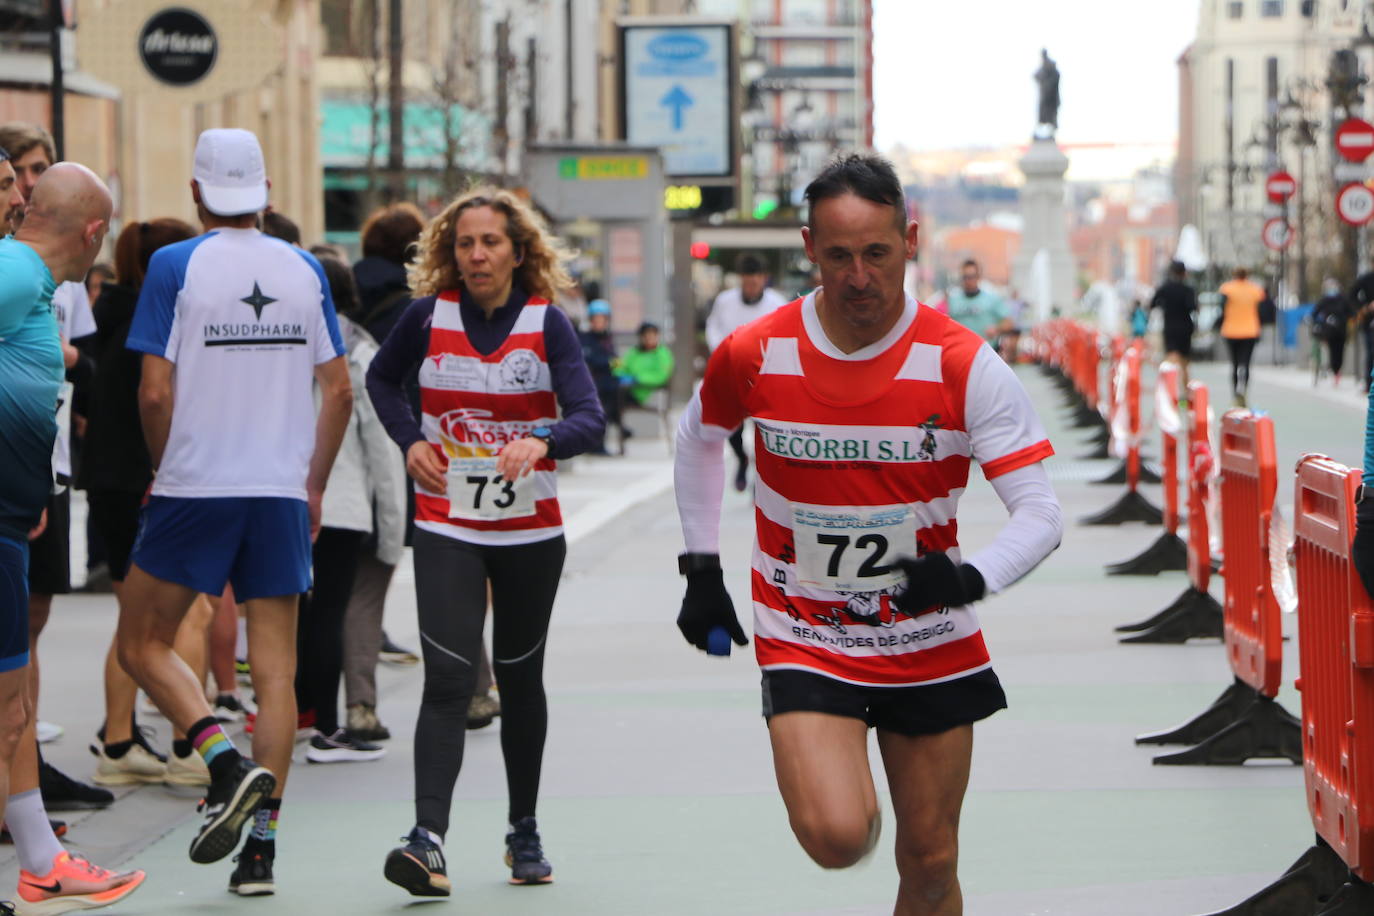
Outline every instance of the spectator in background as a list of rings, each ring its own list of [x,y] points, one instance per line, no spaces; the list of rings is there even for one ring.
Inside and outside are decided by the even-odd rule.
[[[674,369],[674,358],[669,348],[661,343],[661,332],[658,326],[650,322],[645,322],[638,328],[638,343],[616,362],[615,373],[626,395],[635,407],[645,407],[654,393],[666,387],[671,379]]]
[[[197,233],[190,225],[174,218],[127,224],[115,243],[117,282],[106,282],[95,305],[95,374],[90,401],[86,443],[89,454],[99,459],[82,463],[76,485],[86,490],[91,524],[107,548],[109,572],[117,602],[123,602],[123,585],[139,523],[140,507],[154,474],[141,424],[138,402],[142,355],[124,347],[148,264],[154,252],[169,244],[193,238]],[[113,638],[105,662],[105,723],[101,730],[95,782],[111,787],[160,782],[195,786],[208,784],[208,770],[186,740],[175,741],[170,759],[153,749],[135,721],[136,684],[120,665]],[[191,665],[203,655],[204,621],[190,615],[177,633],[176,652]]]
[[[1339,282],[1333,278],[1327,277],[1323,284],[1323,295],[1315,304],[1310,317],[1313,336],[1325,342],[1329,356],[1330,367],[1333,377],[1333,386],[1338,387],[1343,366],[1348,327],[1353,315],[1351,304],[1343,294]]]
[[[301,247],[301,233],[299,228],[292,220],[275,210],[270,209],[261,214],[261,231],[265,235],[280,239],[296,247]]]
[[[616,358],[615,345],[610,330],[611,308],[605,299],[594,299],[589,303],[587,311],[587,328],[579,334],[584,359],[589,370],[606,417],[607,426],[614,424],[620,431],[623,453],[623,442],[626,434],[620,411],[620,385],[613,368]],[[588,453],[596,455],[607,455],[603,433],[602,444]]]
[[[96,263],[87,274],[85,281],[88,299],[92,306],[97,301],[104,284],[115,280],[115,271],[111,265],[104,263]]]
[[[301,599],[298,623],[296,692],[298,707],[303,716],[313,712],[315,731],[306,748],[306,760],[315,763],[369,761],[382,757],[385,750],[338,723],[338,692],[343,667],[345,618],[351,599],[360,552],[374,528],[374,517],[386,517],[398,527],[405,509],[405,472],[401,455],[382,426],[364,388],[367,368],[377,351],[377,343],[346,314],[357,312],[357,294],[351,270],[345,262],[327,257],[320,260],[339,314],[339,324],[354,392],[353,413],[334,464],[323,498],[322,526],[312,548],[313,586]],[[378,637],[382,621],[375,620]]]
[[[1196,290],[1186,282],[1186,267],[1181,261],[1172,261],[1168,269],[1166,281],[1157,289],[1151,301],[1151,309],[1159,308],[1163,314],[1163,337],[1166,359],[1178,365],[1180,369],[1181,392],[1186,392],[1188,384],[1188,364],[1191,357],[1191,346],[1198,304]]]
[[[1250,365],[1256,343],[1260,335],[1260,304],[1266,297],[1265,289],[1248,279],[1248,269],[1238,266],[1233,272],[1233,278],[1218,289],[1223,298],[1223,318],[1219,336],[1226,340],[1231,362],[1231,382],[1233,394],[1233,406],[1246,407]]]
[[[355,318],[380,345],[412,298],[406,270],[414,245],[425,225],[422,213],[414,204],[402,202],[381,208],[370,214],[360,231],[363,258],[352,266],[360,302],[360,315]]]
[[[1364,341],[1364,373],[1361,387],[1368,391],[1374,376],[1374,271],[1370,271],[1358,276],[1349,293],[1348,298],[1355,312],[1355,321]]]
[[[1131,326],[1131,332],[1133,339],[1138,341],[1144,338],[1148,330],[1149,314],[1142,301],[1137,299],[1133,301],[1130,318]]]
[[[746,252],[739,256],[735,264],[740,286],[723,290],[712,303],[705,330],[708,347],[713,353],[726,338],[738,328],[772,312],[788,302],[782,295],[770,287],[766,264],[759,255]],[[742,492],[747,488],[749,460],[743,444],[743,424],[731,434],[728,440],[738,462],[734,483],[736,491]]]
[[[961,266],[961,285],[949,291],[947,298],[949,316],[995,345],[998,336],[1012,327],[1010,315],[1006,304],[1002,297],[996,293],[981,287],[981,269],[974,259],[966,259]]]

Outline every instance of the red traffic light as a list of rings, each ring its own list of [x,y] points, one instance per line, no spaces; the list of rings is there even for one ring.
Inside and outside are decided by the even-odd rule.
[[[689,250],[691,258],[701,260],[710,257],[710,245],[705,242],[692,242]]]

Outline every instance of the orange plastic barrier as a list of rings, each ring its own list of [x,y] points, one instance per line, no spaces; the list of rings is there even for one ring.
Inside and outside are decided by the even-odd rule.
[[[1269,553],[1269,533],[1277,487],[1277,470],[1273,419],[1244,410],[1231,410],[1222,418],[1220,452],[1222,537],[1225,560],[1225,639],[1229,660],[1237,678],[1271,699],[1278,695],[1282,665],[1282,634],[1280,610],[1272,589]]]
[[[1116,632],[1132,634],[1121,638],[1122,643],[1181,643],[1193,638],[1217,638],[1223,636],[1223,615],[1221,605],[1208,594],[1211,575],[1210,531],[1207,512],[1210,499],[1210,482],[1214,465],[1208,427],[1209,408],[1208,389],[1202,382],[1194,381],[1189,384],[1190,408],[1187,423],[1187,443],[1189,461],[1187,563],[1190,585],[1170,605],[1147,619],[1116,627]],[[1136,740],[1141,743],[1167,743],[1160,741]]]
[[[1354,498],[1362,474],[1321,456],[1305,456],[1298,466],[1295,500],[1295,531],[1301,676],[1296,684],[1302,693],[1302,724],[1307,800],[1315,830],[1361,880],[1374,883],[1374,609],[1349,557],[1355,524]]]
[[[1171,431],[1161,421],[1161,461],[1164,498],[1163,511],[1163,522],[1166,535],[1176,536],[1179,525],[1179,511],[1178,442],[1177,435]],[[1179,368],[1176,364],[1166,362],[1160,366],[1157,379],[1157,400],[1169,405],[1178,405]]]

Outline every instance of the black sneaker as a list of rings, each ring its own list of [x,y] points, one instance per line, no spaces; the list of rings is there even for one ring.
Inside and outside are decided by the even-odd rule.
[[[512,872],[509,883],[513,885],[537,885],[553,883],[552,865],[544,857],[535,817],[528,816],[519,820],[506,835],[506,850],[505,862]]]
[[[366,741],[354,735],[346,729],[339,728],[332,735],[326,736],[317,731],[310,739],[305,756],[309,763],[363,762],[376,760],[384,756],[386,750],[380,746]]]
[[[251,851],[246,847],[242,852],[234,857],[236,867],[229,880],[228,891],[243,896],[263,896],[275,894],[275,887],[273,875],[273,857],[260,851]]]
[[[189,855],[193,862],[206,864],[221,860],[236,848],[243,825],[252,818],[263,799],[267,798],[276,786],[277,780],[270,771],[246,758],[242,758],[229,776],[220,780],[213,780],[205,797],[198,806],[198,810],[206,815],[206,820],[190,846]]]
[[[105,789],[83,783],[71,778],[44,761],[40,768],[40,790],[45,809],[49,811],[64,811],[102,809],[109,806],[114,800],[113,793]]]
[[[419,664],[420,658],[418,654],[391,641],[387,635],[383,632],[383,640],[379,652],[379,660],[389,664],[407,667]]]
[[[445,897],[450,895],[451,884],[446,874],[446,864],[442,849],[427,836],[420,828],[416,826],[404,839],[405,845],[394,849],[388,853],[384,868],[384,875],[387,880],[407,890],[411,895],[426,897]]]

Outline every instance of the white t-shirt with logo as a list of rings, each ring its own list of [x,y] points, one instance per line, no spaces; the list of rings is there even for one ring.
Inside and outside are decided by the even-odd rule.
[[[68,281],[58,285],[53,295],[52,306],[64,343],[69,343],[95,333],[97,329],[85,284],[77,281]],[[55,440],[52,460],[54,474],[66,477],[71,477],[70,445],[72,384],[64,382],[60,390],[57,418],[58,432]]]
[[[187,498],[242,497],[279,497],[305,499],[309,461],[314,449],[316,413],[311,392],[315,366],[345,354],[327,280],[318,262],[309,253],[252,229],[222,229],[157,250],[150,263],[127,341],[127,347],[175,362],[173,414],[169,438],[152,490],[153,495]]]

